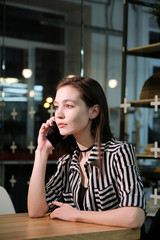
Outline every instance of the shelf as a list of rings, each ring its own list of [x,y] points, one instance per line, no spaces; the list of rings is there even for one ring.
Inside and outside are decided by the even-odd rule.
[[[150,102],[154,102],[155,101],[154,97],[153,99],[145,99],[141,100],[127,101],[127,103],[130,103],[132,107],[143,107],[152,108],[155,106],[152,106],[151,107]],[[158,98],[158,101],[160,101],[160,98]]]
[[[149,158],[156,159],[160,159],[160,155],[159,154],[157,158],[155,158],[153,154],[136,154],[136,157],[139,158],[145,158],[143,159],[147,158],[145,159]]]
[[[153,58],[160,58],[160,42],[156,43],[144,46],[132,48],[130,49],[128,49],[127,53],[128,55],[139,56]]]

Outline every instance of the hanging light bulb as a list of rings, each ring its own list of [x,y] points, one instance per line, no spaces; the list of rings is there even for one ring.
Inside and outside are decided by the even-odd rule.
[[[108,82],[108,84],[110,88],[114,88],[118,85],[118,81],[115,79],[110,79]]]
[[[23,77],[27,79],[31,77],[32,75],[32,70],[28,68],[24,68],[22,71],[22,73]]]
[[[46,100],[46,102],[50,103],[53,102],[53,98],[52,97],[48,97]]]
[[[47,102],[45,102],[43,106],[45,107],[43,108],[49,108],[50,106],[51,105]]]

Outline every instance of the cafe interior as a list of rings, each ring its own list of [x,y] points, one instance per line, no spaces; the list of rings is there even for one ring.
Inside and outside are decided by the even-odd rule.
[[[27,193],[34,160],[34,153],[36,149],[38,132],[41,124],[54,115],[53,103],[56,90],[56,86],[62,77],[71,75],[88,76],[98,81],[104,90],[108,104],[111,130],[115,138],[124,140],[132,144],[136,147],[137,162],[144,186],[145,196],[148,202],[148,209],[151,215],[156,212],[160,205],[160,175],[160,79],[160,27],[157,22],[157,18],[151,11],[153,4],[159,2],[155,0],[139,1],[103,0],[3,0],[0,3],[0,184],[7,192],[13,204],[14,212],[19,213],[27,212]],[[57,152],[52,151],[49,157],[46,174],[46,183],[56,170],[56,163],[59,156]],[[157,193],[157,205],[154,200],[155,189]]]

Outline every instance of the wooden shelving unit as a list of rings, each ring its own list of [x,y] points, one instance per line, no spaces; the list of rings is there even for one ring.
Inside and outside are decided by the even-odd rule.
[[[126,76],[127,70],[126,72],[127,66],[127,56],[130,55],[137,57],[157,58],[160,59],[160,42],[143,46],[140,46],[132,48],[127,49],[128,33],[128,28],[129,8],[129,4],[141,5],[142,6],[150,7],[150,3],[139,1],[127,0],[125,1],[124,2],[124,10],[123,31],[123,38],[122,59],[122,83],[121,98],[121,102],[123,102],[125,97],[126,81]],[[144,99],[129,101],[127,101],[127,105],[129,103],[132,108],[133,109],[129,108],[127,110],[127,114],[136,112],[136,108],[141,108],[139,107],[146,108],[153,108],[155,107],[149,103],[154,102],[156,102],[154,98],[150,99]],[[158,152],[158,156],[156,158],[154,157],[154,153],[150,152],[146,154],[136,154],[136,155],[138,159],[160,159],[160,155]],[[121,128],[120,136],[122,139],[125,134],[125,115],[123,111],[121,111],[121,121],[120,130]],[[160,93],[158,96],[158,101],[160,101]]]
[[[144,46],[137,47],[128,49],[127,52],[128,55],[139,56],[153,58],[160,58],[160,42],[159,42],[157,43],[156,43]]]
[[[157,159],[155,160],[160,159],[160,155],[159,154],[157,158],[155,158],[153,154],[136,154],[137,159],[138,158],[149,159],[147,158],[153,159]]]
[[[154,102],[155,99],[154,98],[152,99],[147,99],[141,100],[127,101],[127,103],[130,103],[132,107],[142,107],[151,108],[152,107],[153,109],[153,106],[150,105],[150,102]],[[158,98],[158,101],[160,101],[160,98]]]

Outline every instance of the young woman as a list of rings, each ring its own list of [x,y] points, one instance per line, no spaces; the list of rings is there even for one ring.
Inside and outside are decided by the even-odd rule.
[[[98,82],[92,79],[75,76],[75,77],[62,79],[58,85],[54,103],[55,109],[55,118],[51,118],[45,123],[43,123],[40,129],[38,139],[38,145],[35,154],[35,160],[28,193],[28,210],[30,217],[40,217],[50,210],[51,219],[57,218],[68,221],[76,221],[107,225],[129,227],[134,228],[141,227],[145,218],[145,202],[142,182],[137,167],[135,157],[135,150],[131,145],[113,138],[109,126],[108,108],[104,92]],[[60,133],[64,138],[59,145],[60,150],[64,155],[58,160],[56,172],[45,186],[45,175],[48,156],[53,147],[45,136],[48,129],[53,123],[55,121],[59,129]]]

